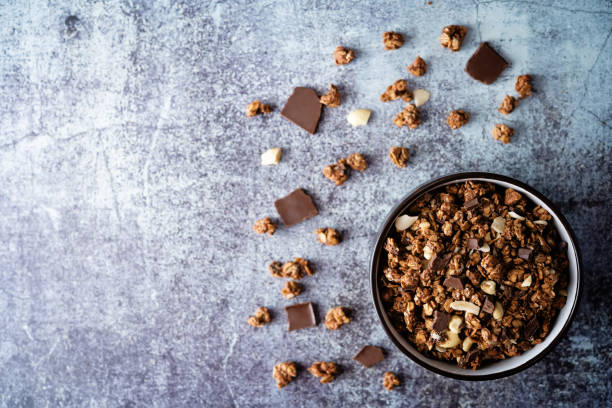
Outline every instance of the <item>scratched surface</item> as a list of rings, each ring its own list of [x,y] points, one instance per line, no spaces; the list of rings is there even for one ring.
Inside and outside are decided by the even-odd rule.
[[[107,1],[2,1],[0,14],[0,406],[46,407],[65,406],[457,406],[606,406],[612,397],[610,226],[612,118],[609,96],[612,70],[612,3],[589,1],[552,1],[424,2],[313,2]],[[390,206],[415,186],[441,174],[469,170],[493,171],[515,177],[534,186],[558,204],[576,230],[585,260],[585,287],[581,309],[567,337],[538,365],[509,378],[484,384],[445,379],[414,364],[393,348],[377,321],[369,293],[367,264],[374,236]],[[277,114],[294,87],[304,85],[324,92],[330,82],[339,85],[344,105],[324,111],[317,135],[309,136]],[[380,104],[378,95],[396,79],[409,76],[405,68],[419,54],[430,66],[424,78],[408,78],[410,87],[429,89],[432,99],[422,108],[423,124],[415,130],[396,128],[391,122],[403,103]],[[275,213],[272,201],[297,187],[307,188],[319,206],[320,216],[270,237],[255,236],[250,229],[254,219]],[[317,327],[288,334],[283,309],[286,304],[312,300],[320,321],[329,307],[343,305],[354,309],[354,321],[336,332]],[[267,263],[297,256],[313,260],[317,274],[304,280],[305,292],[292,302],[280,297],[281,283],[266,272]],[[480,41],[489,41],[511,64],[491,87],[472,81],[462,69]],[[322,176],[321,167],[356,150],[366,154],[370,167],[338,188]],[[506,93],[512,93],[516,74],[532,73],[537,94],[524,102],[506,119],[495,110]],[[462,50],[454,54],[440,47],[438,39],[442,26],[457,23],[470,28]],[[330,385],[321,384],[303,369],[316,360],[337,361],[345,371]],[[297,379],[283,390],[276,390],[271,374],[273,364],[293,359],[302,367]],[[387,360],[366,370],[350,358],[364,344],[382,346]],[[340,246],[326,249],[317,244],[311,231],[322,226],[336,226],[346,237]],[[395,169],[386,155],[391,145],[408,146],[413,154],[407,169]],[[246,318],[261,304],[273,310],[273,323],[258,330],[246,325]],[[275,114],[251,119],[244,117],[244,106],[256,97],[275,106]],[[454,108],[466,109],[473,117],[467,126],[451,133],[443,119]],[[404,32],[407,41],[400,50],[384,52],[380,35],[389,29]],[[369,126],[352,130],[344,117],[353,108],[373,109]],[[331,53],[339,43],[356,50],[357,60],[343,68],[333,65]],[[517,135],[507,147],[491,138],[490,129],[499,121],[514,127]],[[282,163],[272,168],[259,167],[259,153],[273,146],[283,147]],[[404,384],[392,393],[382,390],[382,375],[387,369],[399,374]]]

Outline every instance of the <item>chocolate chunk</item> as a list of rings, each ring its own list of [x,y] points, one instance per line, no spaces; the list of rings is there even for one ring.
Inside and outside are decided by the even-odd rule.
[[[474,349],[469,351],[465,354],[464,359],[466,363],[474,360],[479,356],[480,352],[480,350],[478,349]]]
[[[292,331],[316,326],[316,320],[311,302],[306,302],[285,307],[287,318],[289,324],[288,331]]]
[[[459,278],[455,276],[447,276],[443,283],[444,286],[455,289],[462,290],[464,286],[462,280]]]
[[[502,72],[509,64],[494,50],[484,41],[470,58],[466,64],[465,71],[473,78],[487,85],[492,83],[499,77]]]
[[[471,239],[468,239],[467,246],[468,249],[479,249],[480,245],[479,247],[478,239],[473,238],[469,238]]]
[[[318,214],[317,208],[309,195],[305,193],[303,189],[296,189],[287,196],[275,201],[274,205],[283,222],[287,226],[292,226]]]
[[[482,308],[483,311],[489,314],[492,314],[494,310],[494,303],[490,300],[488,296],[486,296]]]
[[[527,324],[524,328],[524,337],[528,339],[532,339],[538,330],[539,328],[539,323],[536,316],[534,316]]]
[[[510,299],[512,298],[513,294],[513,288],[509,286],[504,286],[503,289],[503,294],[505,298]]]
[[[529,260],[532,250],[527,248],[519,248],[518,251],[518,256],[523,259],[525,260]]]
[[[443,332],[449,328],[449,324],[451,317],[451,315],[445,312],[435,310],[435,316],[433,326],[433,330],[439,333]]]
[[[313,89],[304,87],[296,87],[283,108],[281,112],[282,116],[312,134],[316,132],[317,126],[320,119],[322,106],[316,93]]]
[[[446,267],[452,256],[452,253],[448,253],[440,257],[438,257],[435,253],[431,260],[429,264],[430,269],[433,271],[439,271]]]
[[[502,340],[508,340],[509,338],[506,327],[502,327],[501,331],[500,336]]]
[[[374,346],[369,345],[364,347],[352,358],[363,365],[368,368],[384,360],[384,356],[381,348]]]
[[[468,201],[464,203],[464,207],[466,210],[470,210],[478,205],[478,198],[474,198],[474,199]]]

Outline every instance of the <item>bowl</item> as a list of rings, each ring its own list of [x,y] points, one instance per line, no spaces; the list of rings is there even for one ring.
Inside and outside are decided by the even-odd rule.
[[[568,330],[576,312],[580,297],[582,278],[581,274],[582,264],[580,253],[575,235],[566,219],[550,200],[533,188],[524,183],[506,176],[491,173],[475,172],[467,172],[448,175],[423,184],[403,198],[388,214],[377,237],[371,260],[371,286],[375,308],[385,331],[397,348],[416,363],[438,374],[462,380],[490,380],[508,376],[526,369],[540,360],[561,340]],[[519,192],[536,204],[546,209],[552,217],[560,236],[567,244],[569,267],[568,295],[565,305],[560,311],[549,333],[542,342],[520,355],[488,363],[476,370],[461,368],[455,364],[431,358],[421,353],[395,329],[384,307],[380,294],[380,278],[386,262],[384,247],[385,241],[394,225],[395,219],[402,214],[421,196],[446,185],[470,181],[489,182],[506,188],[510,187]]]

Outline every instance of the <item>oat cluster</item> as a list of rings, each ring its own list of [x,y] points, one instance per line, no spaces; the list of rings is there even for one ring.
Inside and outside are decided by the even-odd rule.
[[[440,37],[440,42],[442,46],[449,49],[454,52],[458,51],[461,48],[462,42],[467,32],[466,27],[459,25],[450,25],[443,28],[442,33]]]
[[[341,326],[350,322],[349,313],[348,309],[340,306],[330,309],[327,313],[325,319],[325,327],[331,330],[335,330],[341,327]]]
[[[383,384],[384,388],[389,391],[393,389],[395,387],[400,385],[400,383],[399,378],[393,373],[388,371],[384,373]]]
[[[408,104],[403,111],[398,114],[392,122],[398,127],[407,126],[411,129],[417,128],[421,124],[420,113],[419,109],[413,104]]]
[[[332,228],[321,228],[314,231],[317,236],[317,241],[328,246],[333,246],[338,245],[341,241],[341,237],[339,233],[336,229]]]
[[[262,306],[258,308],[254,314],[248,318],[247,323],[254,327],[262,327],[271,321],[271,317],[268,308]]]
[[[418,55],[415,61],[414,61],[412,65],[408,67],[408,71],[413,75],[419,77],[419,76],[423,76],[426,72],[427,68],[426,62],[419,56]]]
[[[495,125],[492,131],[493,138],[500,141],[505,144],[510,143],[511,137],[514,133],[514,129],[511,128],[504,124],[495,124]]]
[[[405,168],[410,157],[409,150],[407,147],[394,146],[390,148],[389,156],[395,165],[400,168]]]
[[[331,362],[321,362],[317,361],[312,364],[307,370],[313,375],[320,378],[320,383],[326,384],[332,382],[337,374],[339,373],[339,368],[335,363]]]
[[[380,100],[383,102],[393,101],[401,98],[403,101],[408,102],[412,101],[413,95],[411,91],[407,87],[407,83],[404,79],[400,79],[395,81],[392,85],[388,86],[385,92],[380,96]]]
[[[334,52],[333,54],[335,63],[337,65],[344,65],[350,63],[355,57],[355,56],[353,51],[342,46],[338,46]]]
[[[263,104],[260,100],[256,100],[247,105],[246,112],[247,117],[253,117],[262,114],[268,114],[272,112],[272,107],[269,105]]]
[[[383,35],[383,41],[385,50],[394,50],[399,48],[403,45],[404,41],[402,33],[392,32],[384,32]]]
[[[325,177],[332,181],[338,186],[343,184],[348,178],[350,174],[350,170],[364,171],[366,169],[367,165],[365,157],[359,153],[353,153],[347,158],[341,158],[336,162],[325,167],[322,171]]]
[[[330,84],[328,93],[320,97],[320,102],[329,107],[336,107],[340,106],[341,102],[341,98],[338,89],[334,84]]]
[[[276,225],[274,223],[269,217],[265,217],[265,218],[257,220],[253,225],[253,229],[256,233],[261,234],[266,234],[266,233],[271,236],[275,233],[276,229]]]
[[[295,280],[303,279],[302,278],[307,275],[312,276],[314,272],[311,267],[308,260],[298,257],[292,261],[288,261],[283,264],[277,261],[272,262],[269,266],[269,270],[272,276],[279,278],[287,278]]]
[[[273,377],[276,382],[278,389],[282,388],[289,384],[297,375],[297,368],[295,362],[283,362],[274,366],[273,371]]]
[[[463,126],[469,122],[470,117],[468,113],[462,110],[454,110],[447,116],[446,121],[447,125],[452,129],[457,129]]]

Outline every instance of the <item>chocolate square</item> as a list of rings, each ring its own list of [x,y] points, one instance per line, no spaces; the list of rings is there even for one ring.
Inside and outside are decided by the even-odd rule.
[[[494,50],[484,41],[470,58],[466,64],[465,71],[473,78],[487,85],[492,83],[499,77],[502,72],[509,64]]]
[[[461,290],[462,290],[464,286],[462,281],[461,278],[454,276],[447,276],[443,283],[444,286],[450,288]]]
[[[449,324],[451,317],[451,315],[445,312],[439,311],[435,311],[435,314],[433,326],[433,330],[439,333],[443,332],[449,328]]]
[[[480,245],[479,247],[478,239],[474,238],[470,238],[469,240],[468,238],[467,247],[469,249],[479,249]]]
[[[292,331],[316,326],[316,320],[311,302],[306,302],[285,307],[287,318],[289,324],[288,331]]]
[[[316,93],[313,89],[304,87],[296,87],[283,108],[280,115],[312,134],[315,133],[320,119],[322,106]]]
[[[352,358],[363,365],[368,368],[384,360],[384,356],[381,348],[370,345],[366,345]]]
[[[490,300],[488,296],[486,297],[482,307],[483,312],[490,314],[492,314],[494,310],[494,303]]]
[[[301,189],[296,189],[287,196],[275,201],[274,205],[285,226],[292,226],[318,214],[318,211],[311,197]]]
[[[527,248],[519,248],[518,251],[518,256],[523,259],[525,260],[529,260],[532,250]]]

